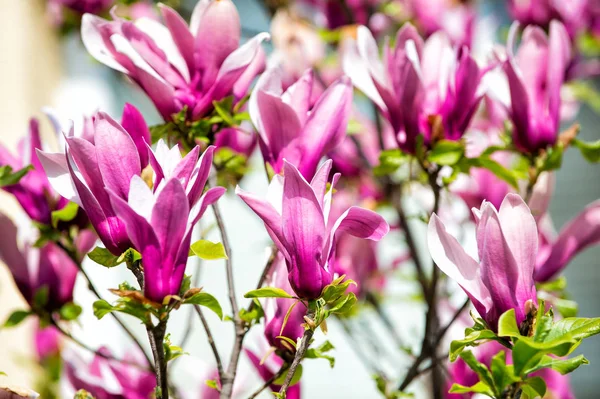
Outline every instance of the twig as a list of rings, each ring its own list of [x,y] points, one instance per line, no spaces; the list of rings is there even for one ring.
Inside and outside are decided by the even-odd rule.
[[[440,341],[444,337],[448,330],[452,325],[459,317],[462,313],[468,306],[470,302],[470,301],[467,297],[467,299],[463,304],[455,313],[452,318],[438,333],[437,338],[436,336],[436,341]]]
[[[221,236],[223,246],[228,258],[225,260],[228,291],[228,293],[233,315],[232,315],[235,331],[235,339],[229,363],[226,372],[224,372],[221,378],[221,399],[230,399],[233,393],[233,384],[236,376],[239,359],[241,352],[244,337],[246,332],[244,323],[239,314],[239,309],[235,294],[231,248],[229,242],[222,216],[217,203],[211,205]]]
[[[150,343],[156,366],[155,375],[156,373],[156,381],[158,389],[156,396],[157,399],[169,399],[169,388],[167,370],[167,363],[164,350],[163,343],[166,331],[167,318],[159,321],[159,322],[156,326],[148,325],[146,327]]]
[[[272,385],[277,379],[281,377],[287,368],[288,367],[284,364],[276,374],[275,374],[270,378],[259,388],[252,394],[247,398],[249,399],[253,399],[255,398],[266,389]]]
[[[311,328],[307,328],[304,333],[299,347],[297,348],[295,356],[289,369],[285,379],[281,387],[279,392],[280,396],[285,397],[288,388],[294,376],[296,370],[303,358],[310,344],[310,342],[314,334],[314,330]],[[315,311],[309,308],[306,317],[311,319],[315,316]]]
[[[222,362],[211,331],[207,321],[204,315],[200,306],[198,305],[194,305],[194,308],[199,317],[207,335],[208,342],[211,347],[217,366],[218,373],[219,377],[219,380],[221,380],[223,373],[223,367]]]
[[[57,329],[61,334],[69,339],[77,345],[89,352],[93,353],[95,355],[110,361],[113,361],[130,366],[135,367],[141,370],[145,370],[150,371],[149,367],[145,367],[137,363],[125,360],[119,359],[115,357],[96,350],[74,337],[74,336],[60,327],[56,321],[51,319],[50,323],[53,327]]]
[[[89,290],[100,300],[104,300],[95,286],[87,273],[84,269],[78,255],[75,251],[68,248],[59,242],[59,245],[67,254],[78,267],[79,270],[85,279]],[[134,334],[125,324],[121,318],[116,313],[112,312],[110,314],[123,330],[127,334],[143,355],[152,371],[154,372],[154,365],[150,357],[141,343]]]

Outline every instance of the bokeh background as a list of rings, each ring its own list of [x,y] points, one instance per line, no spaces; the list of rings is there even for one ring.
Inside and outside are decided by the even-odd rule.
[[[58,38],[45,13],[44,2],[39,0],[0,0],[0,133],[0,143],[14,150],[18,140],[26,134],[29,117],[35,116],[41,118],[43,135],[52,142],[54,135],[40,110],[44,106],[52,106],[64,119],[101,109],[118,118],[125,102],[131,102],[143,110],[151,125],[160,121],[150,102],[139,91],[108,68],[101,65],[88,56],[77,35],[65,38]],[[373,382],[350,347],[339,325],[331,323],[328,339],[335,343],[336,368],[332,370],[324,361],[306,361],[304,398],[378,398]],[[269,242],[260,224],[234,196],[224,198],[225,219],[234,248],[233,258],[238,295],[252,289],[266,259],[266,254],[260,251]],[[551,212],[557,229],[574,216],[587,204],[600,198],[599,168],[584,161],[577,152],[573,150],[566,153],[562,168],[556,173],[557,187],[551,206]],[[7,377],[0,376],[0,384],[7,383],[32,386],[38,368],[31,358],[33,322],[27,321],[16,328],[0,330],[0,370],[7,373]],[[566,271],[571,295],[579,304],[581,317],[600,316],[600,248],[591,248],[575,259]],[[76,291],[76,299],[85,309],[81,321],[74,333],[89,345],[108,344],[118,352],[127,352],[128,342],[109,318],[97,322],[91,311],[93,299],[79,280]],[[194,355],[185,357],[177,364],[178,372],[176,378],[192,391],[202,385],[212,360],[203,332],[197,327],[186,350]],[[600,391],[600,338],[585,341],[578,351],[585,354],[592,364],[575,372],[572,379],[577,398],[597,398]],[[398,305],[391,301],[386,310],[401,329],[401,335],[409,343],[418,333],[422,310],[418,304]],[[24,304],[5,266],[0,264],[0,320],[4,320],[15,309],[23,308]],[[219,261],[200,266],[192,265],[192,273],[202,273],[202,285],[226,304],[223,266]],[[268,15],[255,0],[234,0],[239,10],[244,27],[250,32],[269,29]],[[392,342],[386,342],[375,320],[366,314],[364,331],[371,331],[362,338],[376,354],[372,360],[377,363],[385,363]],[[93,264],[85,264],[86,268],[104,291],[130,277],[124,270],[105,270]],[[600,115],[583,105],[578,118],[582,126],[581,137],[587,141],[600,139]],[[221,351],[227,351],[233,338],[229,324],[218,322],[215,316],[211,319]],[[256,193],[267,186],[259,167],[241,183]],[[502,1],[492,0],[481,4],[481,11],[506,22]],[[19,219],[20,209],[7,194],[0,192],[0,210]],[[185,311],[177,313],[171,329],[175,343],[188,323],[188,315]],[[257,385],[257,377],[246,361],[241,365],[242,381],[251,387]],[[395,371],[398,377],[402,376],[409,362],[398,356]],[[140,337],[144,336],[143,328],[135,323],[131,326]],[[417,397],[426,395],[423,391],[416,391]]]

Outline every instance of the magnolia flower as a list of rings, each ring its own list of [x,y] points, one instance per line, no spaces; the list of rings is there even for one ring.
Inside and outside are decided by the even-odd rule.
[[[547,211],[554,191],[554,175],[548,172],[541,174],[534,188],[529,205],[538,223],[539,239],[539,247],[534,277],[537,282],[546,282],[555,278],[569,263],[572,259],[585,249],[600,242],[600,199],[586,206],[584,210],[564,225],[558,234],[554,231],[553,224]]]
[[[234,4],[229,0],[200,0],[192,13],[190,26],[171,8],[161,4],[161,10],[166,26],[145,17],[132,22],[113,15],[114,21],[108,21],[90,14],[83,15],[81,32],[82,39],[87,49],[94,58],[110,67],[126,74],[144,90],[165,120],[171,120],[172,116],[186,108],[189,120],[198,120],[213,111],[213,102],[233,95],[236,101],[245,96],[252,81],[265,65],[260,43],[270,37],[267,33],[259,34],[240,47],[241,28],[239,15]]]
[[[94,14],[98,14],[109,9],[115,2],[115,0],[48,0],[48,6],[52,8],[57,8],[64,7],[81,14],[88,13]]]
[[[295,304],[296,300],[284,298],[266,298],[263,303],[263,307],[265,315],[265,330],[264,334],[270,346],[278,349],[284,352],[291,352],[295,353],[295,349],[280,337],[285,337],[295,342],[303,336],[304,330],[302,325],[307,311],[306,307],[300,302]],[[291,294],[292,290],[289,281],[284,256],[278,251],[272,267],[272,273],[266,284],[272,286],[282,289]],[[286,321],[286,316],[291,306],[294,306],[288,316]]]
[[[344,71],[352,80],[355,86],[365,93],[379,108],[394,129],[398,145],[405,151],[414,153],[417,135],[423,134],[425,146],[436,140],[441,139],[457,140],[461,138],[468,126],[482,96],[479,89],[483,73],[465,47],[456,52],[444,32],[436,32],[424,42],[413,26],[407,23],[398,32],[394,48],[385,47],[383,62],[379,57],[377,44],[370,31],[364,25],[358,28],[356,40],[348,40],[345,45],[343,63]]]
[[[547,385],[548,393],[543,397],[561,399],[576,399],[572,391],[568,375],[564,375],[550,368],[546,368],[531,374],[532,377],[537,376],[543,378]],[[479,378],[475,372],[460,358],[448,366],[450,378],[448,390],[453,383],[457,383],[464,386],[472,386],[479,382]],[[506,356],[506,364],[512,364],[512,353],[499,343],[495,341],[490,341],[472,349],[477,360],[488,368],[491,366],[492,358],[499,353],[504,351]],[[475,397],[475,394],[470,393],[464,394],[448,394],[444,395],[448,399],[462,399]]]
[[[372,15],[374,10],[384,1],[380,0],[349,0],[342,2],[335,0],[300,0],[299,3],[303,3],[313,8],[317,13],[316,19],[320,24],[331,30],[337,29],[346,25],[358,24],[367,25],[371,22],[377,27],[378,17],[382,16],[379,14]]]
[[[207,208],[221,197],[227,189],[220,187],[214,187],[201,194],[207,181],[211,166],[214,147],[209,147],[198,161],[199,148],[195,147],[186,157],[182,159],[177,146],[167,152],[162,149],[166,147],[161,140],[156,155],[151,152],[151,162],[156,176],[152,188],[137,174],[131,177],[128,193],[124,199],[116,190],[107,187],[107,193],[115,213],[123,223],[134,248],[141,253],[144,272],[144,289],[146,298],[162,304],[165,297],[178,294],[183,280],[189,252],[192,230]],[[160,157],[171,158],[166,162]]]
[[[462,2],[457,2],[453,0],[436,0],[430,1],[410,0],[406,2],[409,14],[413,17],[415,23],[427,37],[439,31],[444,31],[454,45],[471,47],[473,39],[476,11],[474,4],[468,1]]]
[[[284,159],[283,171],[285,176],[275,176],[270,185],[267,200],[263,200],[238,188],[236,192],[263,221],[268,232],[279,250],[284,255],[288,269],[290,285],[299,297],[305,299],[314,299],[319,297],[324,287],[333,281],[331,263],[335,245],[340,234],[345,232],[360,238],[378,241],[389,232],[389,226],[382,217],[371,211],[357,207],[350,207],[333,223],[328,221],[332,190],[339,177],[337,173],[333,178],[330,191],[325,193],[332,162],[327,160],[319,169],[309,184],[296,167]]]
[[[33,169],[20,179],[18,183],[1,188],[15,197],[29,217],[36,222],[44,224],[50,224],[52,211],[59,210],[69,202],[57,194],[52,188],[41,164],[36,154],[36,150],[42,149],[42,145],[39,128],[39,123],[37,119],[31,119],[29,126],[29,136],[19,142],[19,157],[13,156],[4,146],[0,145],[0,166],[10,166],[14,172],[31,165]]]
[[[507,6],[512,18],[524,25],[536,25],[547,28],[552,20],[557,20],[563,23],[572,37],[589,26],[590,22],[590,12],[591,4],[595,0],[571,0],[567,1],[545,0],[508,0]]]
[[[63,305],[73,301],[73,290],[78,271],[78,267],[68,255],[54,243],[49,242],[40,248],[36,248],[32,242],[19,243],[17,228],[8,216],[0,213],[0,260],[7,265],[19,290],[25,299],[31,306],[40,304],[35,304],[36,293],[43,288],[47,290],[47,301],[44,306],[45,310],[52,311],[60,309]],[[89,248],[79,248],[81,252],[86,253]]]
[[[85,389],[95,398],[116,399],[149,399],[153,393],[156,385],[155,375],[150,371],[142,368],[148,365],[140,352],[131,350],[124,358],[129,363],[139,364],[140,368],[132,365],[106,359],[97,355],[89,363],[71,350],[66,352],[64,357],[66,377],[75,390]],[[106,355],[110,355],[108,348],[103,347],[98,351]]]
[[[288,86],[294,81],[301,77],[306,70],[314,67],[322,61],[326,55],[326,44],[320,36],[317,30],[307,22],[301,19],[291,11],[286,9],[279,9],[274,16],[271,23],[271,29],[275,51],[272,57],[279,61],[286,72],[285,77],[289,76],[293,81],[288,83],[285,78],[284,86]]]
[[[38,156],[47,174],[52,187],[64,197],[80,205],[86,212],[99,237],[108,249],[117,256],[132,246],[123,223],[113,211],[106,188],[110,189],[126,200],[132,175],[141,175],[142,168],[148,163],[148,152],[147,145],[150,141],[150,133],[139,112],[129,105],[124,108],[123,124],[129,127],[129,132],[105,113],[100,112],[95,115],[93,123],[93,142],[81,137],[74,137],[72,131],[66,139],[66,153],[49,153],[38,151]]]
[[[263,361],[264,356],[259,356],[250,350],[246,348],[244,351],[256,369],[260,376],[265,382],[270,381],[281,368],[283,364],[283,360],[275,354],[270,355]],[[286,392],[286,399],[301,399],[301,383],[299,382],[288,388]],[[282,386],[272,383],[269,387],[272,392],[279,392]]]
[[[516,146],[523,152],[536,152],[556,143],[559,130],[561,99],[560,94],[571,55],[569,38],[564,25],[556,21],[551,21],[549,37],[540,27],[530,26],[525,28],[519,49],[515,55],[513,51],[519,24],[515,22],[511,27],[507,44],[507,59],[504,63],[504,70],[507,77],[510,90],[510,102],[509,113],[513,123],[513,140]]]
[[[536,292],[533,276],[538,247],[537,227],[531,212],[519,195],[508,193],[498,210],[490,203],[485,200],[479,209],[473,209],[476,221],[476,233],[479,262],[467,254],[456,239],[447,232],[443,223],[437,215],[432,215],[428,230],[428,241],[429,251],[436,264],[444,273],[457,282],[469,297],[481,317],[495,330],[500,315],[509,310],[514,308],[518,324],[523,322],[533,303],[537,303]]]
[[[264,160],[278,173],[282,172],[284,158],[296,166],[305,178],[310,179],[314,175],[320,160],[326,153],[336,147],[344,138],[351,111],[352,97],[352,88],[347,78],[342,78],[330,86],[320,97],[311,110],[310,103],[314,76],[311,70],[305,72],[303,76],[284,92],[281,81],[281,69],[270,69],[261,76],[252,94],[250,101],[250,115],[259,133],[259,141]]]
[[[54,326],[41,327],[39,323],[38,323],[35,330],[34,341],[36,354],[39,361],[43,362],[60,354],[61,346],[61,341],[62,335]]]

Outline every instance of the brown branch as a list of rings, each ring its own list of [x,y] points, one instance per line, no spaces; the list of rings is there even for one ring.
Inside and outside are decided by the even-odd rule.
[[[291,383],[294,376],[296,370],[300,363],[303,359],[307,349],[314,334],[314,330],[311,328],[307,328],[304,333],[299,347],[297,348],[296,353],[288,371],[285,379],[280,389],[279,393],[284,399],[288,388]],[[306,317],[311,320],[315,315],[315,311],[309,308]]]
[[[200,306],[198,305],[194,305],[194,308],[199,317],[207,335],[208,341],[216,361],[219,378],[220,381],[224,372],[222,362],[211,331],[207,321],[204,315]]]
[[[157,390],[156,399],[169,399],[169,388],[167,370],[167,363],[163,343],[166,331],[167,318],[159,321],[159,322],[156,326],[150,325],[146,326],[150,344],[155,362],[156,366],[155,370],[157,387],[161,389],[159,393]]]
[[[264,384],[248,397],[248,399],[253,399],[255,398],[266,389],[272,385],[276,380],[282,376],[285,371],[287,367],[284,363],[277,373],[267,380]]]

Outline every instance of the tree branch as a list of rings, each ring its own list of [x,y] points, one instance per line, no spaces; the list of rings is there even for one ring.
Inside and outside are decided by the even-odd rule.
[[[288,388],[291,383],[294,376],[296,370],[300,363],[303,359],[307,349],[314,334],[314,330],[307,327],[301,340],[300,346],[296,349],[296,353],[288,371],[288,372],[279,392],[280,395],[285,398],[286,393]],[[315,311],[309,308],[306,317],[311,319],[315,316]]]
[[[156,366],[155,370],[157,387],[159,391],[157,389],[156,399],[169,399],[169,390],[167,370],[167,363],[164,350],[163,343],[166,331],[167,317],[163,320],[160,320],[156,326],[148,325],[146,327],[152,351]]]
[[[285,371],[287,367],[285,363],[276,374],[275,374],[269,379],[259,388],[252,394],[247,398],[249,399],[253,399],[255,398],[266,389],[271,385],[279,378],[282,376]]]
[[[194,305],[194,308],[199,317],[207,335],[208,341],[211,348],[216,361],[219,378],[221,380],[224,372],[222,362],[217,348],[211,331],[207,321],[204,315],[200,306],[198,305]]]

